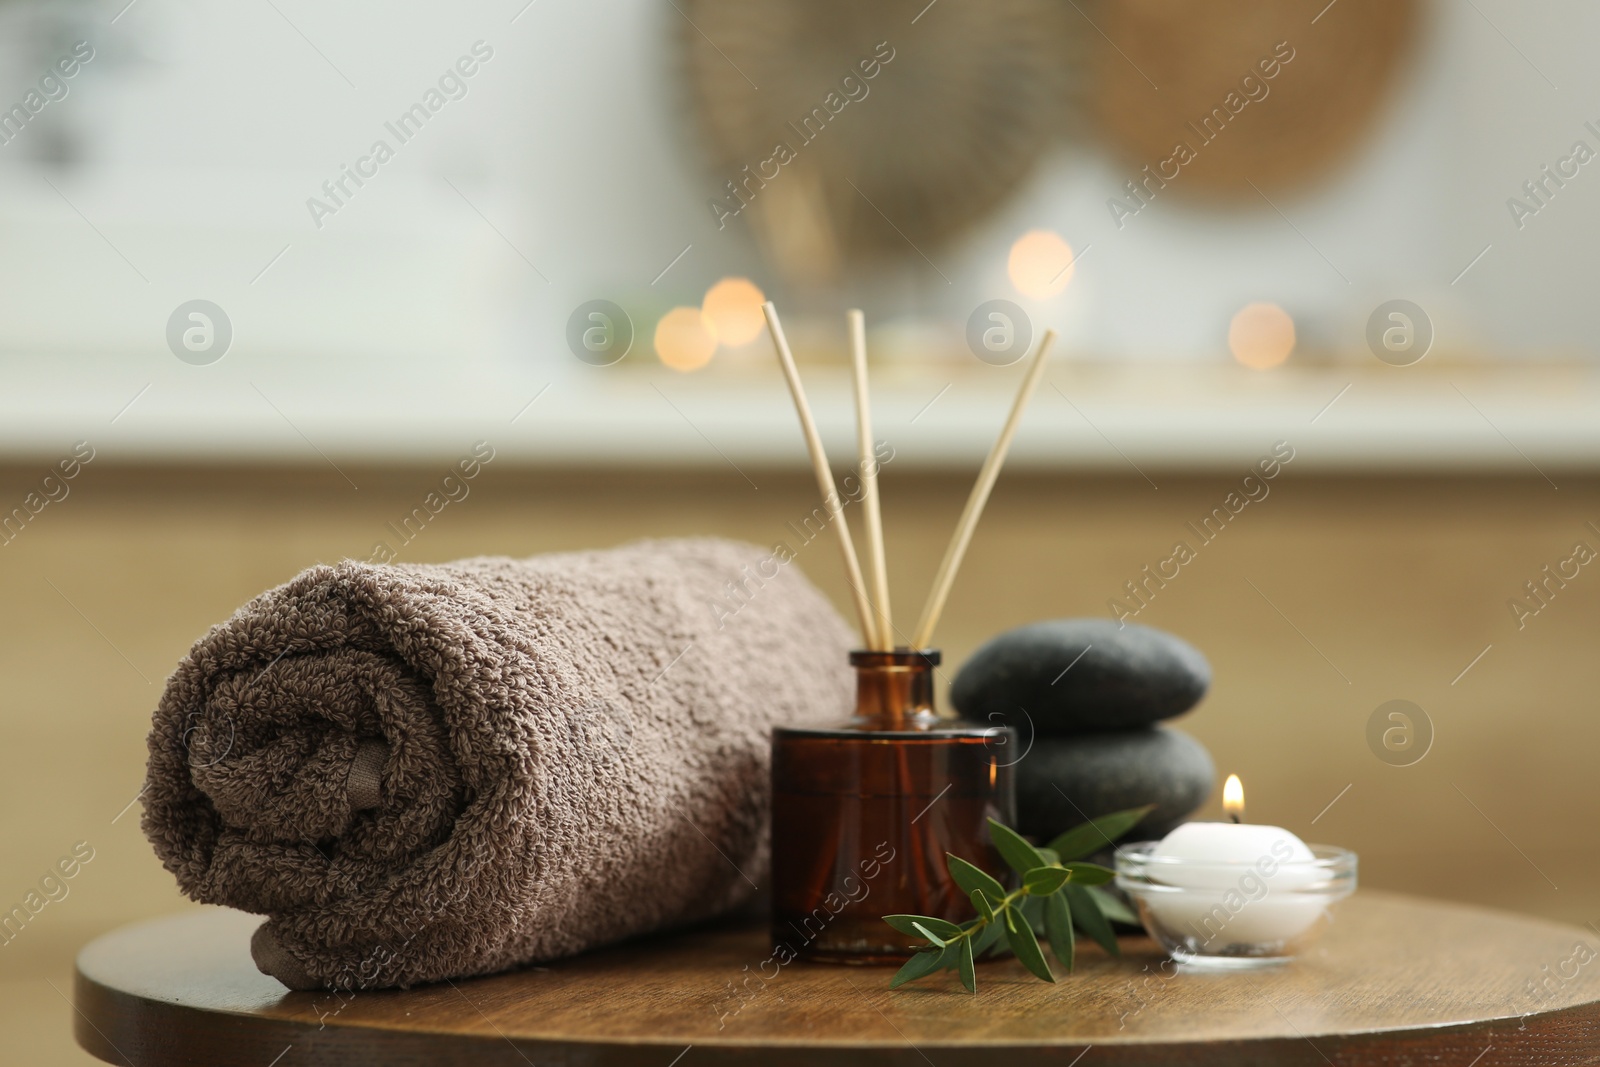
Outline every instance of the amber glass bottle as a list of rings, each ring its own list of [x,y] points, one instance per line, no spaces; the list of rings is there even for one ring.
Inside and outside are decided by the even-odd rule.
[[[888,962],[908,957],[919,942],[882,923],[881,915],[909,912],[959,921],[973,916],[971,902],[948,875],[945,853],[954,853],[998,874],[1004,870],[989,841],[987,819],[1012,823],[1014,802],[1010,768],[1017,742],[1009,726],[985,726],[936,716],[932,672],[941,660],[938,650],[851,652],[859,684],[855,717],[830,728],[775,727],[772,744],[773,894],[772,935],[776,951],[807,959],[840,962]]]

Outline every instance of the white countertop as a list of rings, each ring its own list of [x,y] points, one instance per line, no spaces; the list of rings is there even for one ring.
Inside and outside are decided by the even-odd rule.
[[[658,367],[577,368],[564,352],[552,378],[533,367],[492,372],[491,368],[385,375],[377,365],[282,366],[157,364],[13,359],[0,368],[0,454],[9,460],[52,460],[83,438],[115,462],[450,463],[477,440],[490,440],[500,457],[532,465],[797,467],[806,461],[794,411],[775,367],[726,367],[686,376]],[[1368,361],[1258,373],[1224,365],[1096,364],[1064,359],[1048,374],[1015,442],[1011,462],[1017,467],[1115,472],[1242,469],[1282,440],[1296,448],[1296,468],[1335,472],[1519,471],[1558,482],[1557,472],[1600,468],[1600,373],[1581,365],[1385,367]],[[876,431],[906,467],[967,467],[980,462],[1005,416],[1020,369],[932,363],[875,371]],[[840,367],[811,366],[804,373],[823,434],[840,466],[854,449],[848,380]]]

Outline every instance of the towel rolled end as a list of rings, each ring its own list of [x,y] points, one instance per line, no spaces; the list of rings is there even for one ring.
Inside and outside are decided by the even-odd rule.
[[[271,930],[269,921],[257,928],[251,938],[251,955],[259,970],[294,991],[310,991],[322,988],[322,983],[313,978],[298,960],[285,949]]]

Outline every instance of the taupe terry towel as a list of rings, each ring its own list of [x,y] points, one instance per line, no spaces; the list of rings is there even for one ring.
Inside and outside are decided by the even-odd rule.
[[[154,717],[143,827],[163,862],[189,897],[270,916],[251,945],[259,967],[294,988],[393,986],[491,972],[714,915],[750,897],[766,868],[769,729],[778,722],[820,722],[849,714],[851,632],[796,568],[751,545],[693,539],[527,559],[483,558],[442,565],[373,565],[355,562],[316,567],[253,600],[199,640],[171,678]]]

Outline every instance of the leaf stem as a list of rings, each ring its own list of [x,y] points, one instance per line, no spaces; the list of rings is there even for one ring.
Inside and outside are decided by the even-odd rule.
[[[994,908],[995,920],[989,920],[979,916],[973,925],[948,939],[946,944],[954,944],[979,932],[993,921],[1000,921],[1007,910],[1012,908],[1014,901],[1029,895],[1025,886],[1006,895]]]

